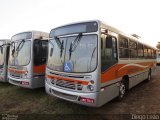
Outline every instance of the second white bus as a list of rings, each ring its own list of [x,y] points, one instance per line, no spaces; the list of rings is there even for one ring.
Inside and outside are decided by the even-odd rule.
[[[13,36],[11,40],[10,54],[9,59],[8,75],[9,81],[10,83],[15,85],[27,88],[35,88],[42,87],[44,86],[45,76],[45,71],[47,56],[48,46],[48,42],[47,37],[48,39],[48,33],[37,31],[29,31],[25,32],[19,33]]]

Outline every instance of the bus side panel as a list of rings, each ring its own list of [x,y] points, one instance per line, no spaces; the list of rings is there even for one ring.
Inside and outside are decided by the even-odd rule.
[[[45,74],[45,72],[46,64],[41,64],[43,65],[35,66],[34,64],[33,70],[34,74]]]
[[[147,71],[139,73],[139,74],[131,76],[130,78],[129,76],[129,89],[133,87],[147,78],[146,74],[148,74],[148,69]]]
[[[151,68],[151,76],[154,75],[156,75],[157,72],[156,65],[155,66]],[[155,62],[155,64],[156,64],[156,63]]]
[[[147,62],[145,63],[137,63],[121,64],[117,64],[111,67],[107,70],[101,74],[101,83],[103,83],[114,80],[118,78],[123,77],[126,75],[132,75],[136,74],[135,75],[139,73],[141,73],[147,70],[147,71],[154,66],[153,63],[154,62]],[[148,76],[149,75],[145,76],[147,78]]]
[[[33,78],[32,85],[34,88],[39,87],[44,87],[45,83],[45,72],[46,64],[41,64],[43,65],[35,66],[34,64],[33,69]]]
[[[149,63],[141,63],[141,65],[150,66],[141,71],[131,76],[130,75],[129,82],[129,88],[131,88],[143,81],[147,79],[149,74],[149,73],[151,67],[151,76],[155,74],[156,72],[156,66],[154,64],[156,63],[152,62],[147,62]]]
[[[100,106],[110,101],[119,95],[119,83],[114,83],[116,84],[112,84],[101,89],[100,91],[99,98],[99,102]]]
[[[102,97],[104,99],[100,99],[100,104],[101,103],[104,103],[111,100],[112,99],[117,96],[118,96],[119,92],[118,82],[126,75],[130,76],[129,77],[129,88],[130,88],[136,85],[144,80],[148,78],[149,67],[150,68],[152,68],[154,66],[154,62],[149,62],[143,63],[144,62],[140,63],[136,63],[122,64],[117,64],[111,67],[107,70],[105,72],[101,73],[101,88],[103,88],[106,84],[107,86],[102,93],[102,90],[100,93],[100,98]],[[109,84],[111,83],[115,83],[112,81],[116,81],[118,83],[116,84]]]
[[[114,80],[120,77],[118,71],[120,68],[124,66],[124,64],[117,64],[113,66],[106,70],[105,72],[101,73],[101,83],[106,83],[106,82]]]

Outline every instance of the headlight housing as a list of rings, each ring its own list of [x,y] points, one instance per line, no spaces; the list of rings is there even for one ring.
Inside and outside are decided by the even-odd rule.
[[[94,90],[94,86],[92,85],[88,85],[87,88],[89,91],[93,91]]]

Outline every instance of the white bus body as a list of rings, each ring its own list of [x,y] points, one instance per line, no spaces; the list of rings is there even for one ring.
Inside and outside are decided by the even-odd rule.
[[[48,46],[48,42],[47,37],[48,39],[48,33],[37,31],[29,31],[25,32],[19,33],[13,36],[11,40],[10,52],[9,61],[8,74],[9,82],[12,84],[23,87],[28,88],[32,88],[30,89],[42,87],[44,86],[45,76],[45,69],[47,56]]]
[[[45,88],[47,93],[53,96],[66,100],[80,104],[90,106],[97,107],[101,106],[114,98],[118,96],[120,99],[123,97],[126,90],[131,88],[142,81],[146,79],[150,80],[151,76],[155,73],[156,65],[156,61],[155,57],[156,53],[155,49],[147,45],[140,42],[135,37],[129,36],[110,26],[105,24],[98,20],[96,21],[90,21],[71,24],[65,25],[51,30],[50,35],[48,58],[46,70],[46,75]]]

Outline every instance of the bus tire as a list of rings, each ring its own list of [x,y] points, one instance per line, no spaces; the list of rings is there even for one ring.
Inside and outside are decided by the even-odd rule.
[[[126,85],[125,80],[123,80],[120,82],[119,89],[119,93],[118,100],[122,100],[126,92]]]

